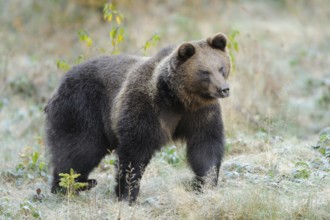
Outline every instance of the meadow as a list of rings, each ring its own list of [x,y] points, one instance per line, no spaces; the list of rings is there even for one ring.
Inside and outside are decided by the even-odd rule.
[[[0,0],[0,215],[0,219],[251,219],[330,219],[330,30],[328,26],[330,15],[329,3],[325,0],[276,0],[172,1],[125,0],[112,2],[116,9],[111,16],[104,16],[102,1],[77,0],[10,0]],[[114,154],[107,156],[92,173],[90,177],[98,180],[98,185],[91,190],[73,197],[50,194],[50,172],[48,168],[48,157],[44,142],[44,106],[68,68],[96,56],[115,53],[130,53],[150,56],[165,46],[206,38],[218,32],[223,32],[229,37],[230,49],[235,68],[229,77],[231,96],[221,101],[226,135],[226,153],[221,169],[218,187],[205,186],[203,193],[195,193],[189,186],[193,175],[186,163],[185,146],[181,144],[165,146],[153,159],[144,174],[137,203],[131,206],[124,202],[118,202],[114,193],[115,177]]]

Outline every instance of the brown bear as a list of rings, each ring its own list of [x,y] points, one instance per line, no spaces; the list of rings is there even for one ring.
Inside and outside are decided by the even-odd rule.
[[[226,81],[231,69],[230,57],[226,51],[227,40],[224,34],[220,33],[204,40],[184,43],[176,47],[167,47],[152,57],[143,57],[128,55],[121,55],[101,57],[84,63],[74,67],[66,74],[45,107],[46,119],[46,144],[51,155],[51,163],[53,170],[52,193],[61,190],[59,183],[59,173],[67,173],[72,168],[81,175],[77,181],[90,183],[86,189],[90,189],[96,184],[96,180],[88,179],[89,174],[107,153],[115,149],[118,157],[117,168],[117,183],[115,191],[119,199],[124,199],[131,202],[135,201],[139,191],[139,182],[142,177],[144,169],[148,164],[154,153],[169,142],[178,140],[185,141],[187,148],[187,160],[196,175],[195,182],[199,189],[209,172],[214,170],[213,183],[217,183],[219,170],[224,151],[224,132],[219,99],[229,96],[229,87]]]

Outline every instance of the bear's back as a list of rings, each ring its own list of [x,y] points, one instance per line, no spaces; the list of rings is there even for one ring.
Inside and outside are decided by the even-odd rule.
[[[88,79],[92,79],[94,78],[100,80],[105,84],[105,88],[116,87],[120,86],[125,80],[130,70],[142,60],[145,58],[131,55],[116,55],[114,56],[102,56],[92,60],[86,62],[73,68],[68,74],[68,76],[72,75],[76,75],[76,77]]]
[[[77,93],[81,92],[85,90],[94,90],[94,89],[99,91],[110,99],[109,102],[115,97],[123,83],[125,81],[130,70],[142,60],[146,58],[130,55],[116,55],[112,56],[102,56],[85,62],[76,66],[71,69],[62,77],[60,85],[53,95],[53,99],[57,96],[62,96],[64,93],[73,95]]]

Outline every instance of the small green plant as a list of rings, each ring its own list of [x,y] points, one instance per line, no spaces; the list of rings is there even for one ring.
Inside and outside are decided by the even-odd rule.
[[[179,163],[181,161],[179,155],[178,157],[176,146],[174,145],[172,146],[166,146],[161,153],[161,155],[162,159],[169,163],[170,164],[174,165]]]
[[[25,178],[34,179],[39,177],[46,178],[47,178],[47,169],[46,164],[41,155],[39,151],[33,151],[32,148],[27,146],[28,147],[24,147],[20,155],[22,162],[17,165],[14,170],[10,170],[8,173],[13,177],[16,179],[19,178]]]
[[[114,5],[110,3],[111,4],[105,4],[104,8],[103,9],[103,19],[112,24],[112,26],[111,30],[109,34],[111,41],[113,47],[112,54],[117,54],[119,53],[119,49],[118,47],[120,43],[124,40],[124,33],[125,33],[124,29],[121,24],[124,19],[124,17],[122,13],[116,9]]]
[[[109,155],[106,156],[103,161],[100,165],[99,168],[104,171],[107,170],[112,170],[116,169],[117,159],[116,155],[115,154],[113,150],[113,152],[109,151]]]
[[[87,32],[88,31],[82,30],[81,29],[78,33],[78,35],[80,42],[85,42],[88,47],[92,46],[93,42],[93,41]]]
[[[310,177],[311,173],[310,167],[309,163],[308,163],[304,161],[299,161],[295,163],[295,165],[296,169],[294,170],[292,174],[294,179],[308,179]]]
[[[103,10],[103,19],[110,24],[109,36],[112,48],[111,50],[111,54],[120,54],[120,45],[125,39],[125,29],[123,23],[125,19],[124,15],[116,8],[114,4],[109,3],[104,5]],[[97,42],[94,42],[90,34],[86,30],[82,29],[77,33],[79,41],[86,45],[89,49],[97,49],[98,52],[107,54],[108,50],[102,46],[96,46]],[[146,54],[146,52],[149,48],[158,45],[156,44],[160,41],[160,37],[156,32],[142,47],[144,54]],[[56,63],[58,69],[66,73],[72,66],[63,60],[58,60]],[[75,64],[80,64],[88,58],[90,54],[86,54],[80,55],[75,59]]]
[[[26,218],[28,218],[30,216],[36,219],[41,219],[41,215],[40,211],[37,210],[36,204],[33,203],[29,201],[26,201],[22,203],[21,202],[20,207],[21,211],[23,212]]]
[[[105,4],[103,10],[103,19],[109,22],[111,22],[113,20],[113,16],[119,26],[122,22],[122,21],[124,18],[123,14],[116,9],[114,5],[110,3],[111,4]]]
[[[293,173],[293,178],[298,179],[308,179],[310,177],[311,171],[307,169],[296,169]]]
[[[229,40],[228,44],[229,52],[231,59],[232,63],[233,73],[236,69],[236,58],[235,53],[239,52],[239,44],[237,40],[237,36],[241,33],[237,30],[238,29],[232,28],[229,34]]]
[[[326,157],[330,160],[330,127],[326,127],[328,128],[324,128],[319,134],[319,139],[316,146],[312,147],[315,149],[319,151],[322,155]]]
[[[111,41],[112,49],[112,54],[119,54],[119,44],[124,41],[124,35],[125,31],[122,25],[124,18],[123,14],[116,9],[114,5],[110,3],[111,4],[105,4],[103,10],[103,19],[111,24],[111,29],[109,35]],[[91,36],[86,30],[82,29],[77,33],[79,41],[85,44],[87,47],[95,49],[95,45]],[[66,61],[62,60],[58,60],[56,63],[58,69],[66,73],[71,67]],[[78,64],[84,61],[89,56],[85,54],[86,55],[79,55],[74,64]],[[107,50],[102,47],[98,50],[103,53]]]
[[[112,54],[117,54],[119,53],[119,49],[118,46],[124,39],[124,29],[122,27],[118,26],[116,27],[112,27],[111,32],[110,30],[109,34],[113,48]]]
[[[324,146],[330,146],[330,127],[328,127],[324,129],[320,132],[319,137],[319,139],[318,144]]]
[[[87,187],[88,183],[77,182],[76,179],[82,174],[76,173],[71,167],[70,172],[71,173],[59,173],[60,178],[61,176],[59,185],[64,188],[66,189],[67,197],[70,198],[74,197],[81,188]]]
[[[62,71],[65,72],[69,70],[70,68],[70,66],[66,61],[60,60],[59,59],[56,63],[57,68]]]
[[[116,162],[116,158],[114,154],[111,154],[108,156],[107,157],[104,161],[105,167],[111,166],[115,166]]]
[[[328,157],[329,159],[330,157],[330,147],[320,147],[318,151],[324,156]]]
[[[156,33],[148,40],[147,40],[143,47],[144,52],[145,54],[147,50],[151,47],[153,47],[157,45],[157,44],[160,40],[160,36]]]

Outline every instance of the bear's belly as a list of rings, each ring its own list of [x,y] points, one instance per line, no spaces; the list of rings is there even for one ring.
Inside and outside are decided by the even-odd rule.
[[[160,117],[160,123],[162,131],[165,137],[166,143],[163,144],[173,141],[173,136],[175,132],[177,126],[182,117],[182,115],[173,113],[171,114],[166,113],[168,114],[163,113]]]

